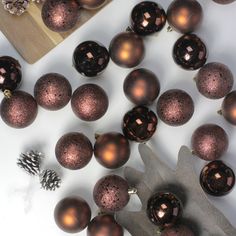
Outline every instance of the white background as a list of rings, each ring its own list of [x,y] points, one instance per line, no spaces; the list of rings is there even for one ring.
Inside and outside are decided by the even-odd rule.
[[[86,79],[79,75],[72,66],[72,54],[75,47],[84,40],[95,40],[99,41],[108,47],[113,36],[126,28],[129,23],[129,15],[133,6],[140,1],[134,0],[115,0],[96,16],[38,62],[32,66],[26,63],[9,43],[5,37],[0,33],[0,55],[9,55],[19,59],[23,69],[23,83],[21,89],[32,94],[34,85],[37,79],[42,75],[49,72],[56,72],[64,74],[70,80],[74,91],[79,85],[89,82],[98,83],[108,92],[110,103],[109,110],[103,118],[93,123],[85,123],[74,116],[69,105],[60,111],[54,112],[47,111],[40,108],[36,121],[29,127],[22,130],[12,129],[0,121],[0,235],[9,236],[35,236],[50,235],[63,236],[67,234],[58,229],[54,222],[53,213],[56,203],[64,197],[76,194],[86,199],[90,205],[94,216],[97,210],[92,198],[92,192],[95,182],[109,171],[100,166],[94,158],[84,169],[77,171],[72,171],[61,168],[55,159],[54,148],[57,141],[63,134],[73,131],[84,132],[94,143],[94,132],[121,131],[120,126],[124,113],[134,106],[125,97],[123,93],[123,80],[130,70],[121,68],[111,62],[105,72],[97,79]],[[230,145],[227,154],[222,158],[236,170],[236,128],[228,124],[217,112],[220,108],[222,100],[213,101],[205,98],[199,94],[193,81],[196,72],[185,71],[176,66],[172,59],[172,46],[180,35],[174,32],[168,34],[165,28],[160,34],[146,38],[145,42],[147,49],[145,58],[140,67],[145,67],[154,71],[159,77],[161,84],[161,93],[167,89],[176,88],[184,89],[193,96],[195,104],[195,113],[190,122],[181,127],[175,128],[167,126],[160,121],[156,133],[149,144],[157,154],[161,156],[170,166],[175,167],[179,148],[183,145],[189,145],[192,133],[199,125],[209,122],[213,122],[224,127],[230,138]],[[210,0],[200,0],[204,10],[204,20],[201,28],[196,33],[206,42],[209,52],[208,62],[214,61],[223,62],[231,68],[232,72],[236,75],[236,25],[236,3],[228,5],[219,5]],[[58,170],[62,175],[63,181],[62,186],[57,192],[47,192],[39,188],[38,179],[31,178],[16,166],[16,161],[20,153],[29,149],[36,149],[46,153],[45,166]],[[211,199],[218,208],[222,210],[232,223],[236,225],[235,213],[236,189],[224,198]],[[128,164],[142,170],[143,165],[137,151],[137,144],[132,143],[132,154]],[[128,207],[134,210],[140,207],[138,200],[134,196]],[[172,0],[159,0],[158,2],[166,9]],[[205,163],[196,158],[196,172]],[[86,230],[77,235],[86,236]],[[233,88],[236,89],[236,82]]]

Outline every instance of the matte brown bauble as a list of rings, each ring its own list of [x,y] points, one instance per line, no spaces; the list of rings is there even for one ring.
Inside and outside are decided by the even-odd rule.
[[[174,0],[170,5],[167,12],[167,16],[168,22],[173,29],[183,34],[192,32],[196,30],[199,26],[202,21],[203,15],[203,11],[201,6],[198,1],[194,0]]]
[[[21,91],[16,91],[11,94],[10,98],[5,97],[2,101],[1,104],[0,109],[1,113],[1,117],[6,124],[14,128],[24,128],[32,124],[35,119],[36,118],[38,109],[37,104],[34,98],[29,94],[25,92]]]
[[[56,206],[54,211],[54,215],[55,221],[59,228],[68,233],[77,233],[85,229],[90,221],[91,217],[91,210],[88,204],[85,200],[80,197],[67,197],[69,198],[62,199]]]
[[[121,176],[113,175],[107,175],[99,180],[96,184],[93,191],[93,197],[95,202],[100,209],[105,212],[114,212],[122,210],[127,204],[130,198],[129,193],[128,194],[129,187],[127,181],[120,177]]]
[[[194,111],[194,103],[190,95],[184,91],[183,90],[175,89],[171,89],[173,90],[169,90],[162,94],[158,100],[157,105],[157,113],[160,119],[165,123],[172,126],[179,126],[183,125],[189,121],[193,115]]]
[[[76,116],[85,121],[94,121],[100,119],[106,112],[108,108],[109,104],[108,96],[107,95],[105,91],[99,86],[95,84],[85,84],[76,89],[72,96],[71,103],[72,109]]]
[[[62,108],[68,104],[70,100],[72,92],[72,89],[70,84],[68,80],[62,75],[55,73],[50,73],[42,76],[36,83],[34,89],[34,96],[38,104],[44,108],[50,110],[58,110]]]
[[[115,63],[120,66],[130,68],[137,66],[143,60],[145,52],[145,49],[143,39],[135,33],[133,32],[124,32],[115,36],[111,41],[109,50],[111,58],[114,62]]]
[[[97,161],[102,165],[107,168],[112,169],[116,169],[122,166],[129,160],[130,154],[130,149],[129,142],[122,134],[114,132],[110,132],[99,136],[97,138],[94,147],[94,153]]]
[[[191,140],[193,153],[200,158],[207,161],[212,161],[220,158],[226,151],[228,147],[229,143],[228,136],[224,129],[217,125],[213,124],[205,124],[196,129],[193,134]]]
[[[236,125],[236,91],[233,91],[227,95],[224,99],[223,103],[222,104],[222,114],[224,117],[230,124],[235,125]]]
[[[90,161],[92,157],[93,153],[93,149],[92,145],[90,141],[86,136],[81,133],[80,133],[72,132],[74,133],[69,133],[61,137],[58,141],[56,145],[55,150],[56,157],[59,163],[64,167],[68,169],[75,170],[80,169],[86,166]]]
[[[78,0],[78,1],[81,6],[82,7],[86,9],[95,9],[100,7],[105,4],[106,0]]]
[[[233,74],[227,66],[221,63],[212,62],[214,63],[209,63],[203,66],[199,71],[196,77],[195,78],[197,87],[200,93],[204,96],[211,99],[219,99],[225,97],[231,90],[233,86],[234,80]]]
[[[185,225],[175,225],[175,226],[168,228],[164,229],[161,234],[161,236],[195,236],[195,235],[191,229]]]
[[[158,79],[154,73],[149,70],[141,68],[142,69],[137,69],[131,72],[126,78],[124,82],[123,89],[126,96],[130,101],[137,105],[148,105],[152,104],[159,94],[160,90],[160,84]]]
[[[221,4],[229,4],[234,2],[236,0],[212,0],[215,2]]]
[[[67,31],[73,28],[76,24],[78,20],[79,16],[79,12],[80,6],[77,0],[66,0],[68,1],[62,0],[46,0],[43,5],[41,15],[42,13],[42,18],[44,23],[47,27],[53,31],[58,32]]]

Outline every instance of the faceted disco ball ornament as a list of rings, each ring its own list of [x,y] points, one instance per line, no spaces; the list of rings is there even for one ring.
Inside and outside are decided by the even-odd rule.
[[[82,8],[88,9],[89,10],[93,10],[99,8],[105,4],[106,2],[106,0],[78,0],[78,1]]]
[[[236,125],[236,91],[233,91],[227,95],[224,99],[222,104],[222,108],[221,112],[224,117],[230,124],[235,125]]]

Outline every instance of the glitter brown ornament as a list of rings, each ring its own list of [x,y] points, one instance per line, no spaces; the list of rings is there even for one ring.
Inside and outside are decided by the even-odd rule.
[[[81,133],[72,132],[64,135],[59,139],[56,145],[55,150],[56,157],[59,163],[64,167],[68,169],[75,170],[80,169],[86,166],[90,161],[92,157],[93,153],[93,149],[92,145],[90,141],[86,136]]]
[[[188,226],[180,224],[181,225],[176,225],[172,227],[164,229],[161,234],[161,236],[196,236],[193,232]]]
[[[221,112],[224,117],[230,124],[235,125],[236,125],[236,91],[233,91],[227,95],[224,99],[223,103],[222,104],[222,108]]]
[[[82,7],[86,9],[92,10],[98,8],[102,6],[106,3],[106,0],[78,0],[78,1],[81,6]]]
[[[229,4],[234,2],[236,0],[212,0],[215,2],[221,4]]]

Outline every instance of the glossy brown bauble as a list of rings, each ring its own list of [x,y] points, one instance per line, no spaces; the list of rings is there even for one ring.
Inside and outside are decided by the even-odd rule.
[[[95,217],[89,224],[87,230],[87,236],[123,236],[124,234],[124,232],[122,226],[117,223],[112,215],[104,214],[106,215],[100,215]]]
[[[226,165],[221,161],[213,161],[207,165],[203,168],[200,177],[200,183],[204,191],[209,194],[213,196],[223,196],[227,194],[231,191],[235,184],[235,175],[232,169]]]
[[[16,91],[11,94],[10,98],[6,98],[6,97],[2,100],[0,108],[1,116],[2,120],[9,126],[15,128],[24,128],[32,124],[36,117],[37,116],[38,108],[37,104],[34,98],[29,94],[25,92],[21,91]]]
[[[140,142],[145,142],[149,140],[154,134],[155,133],[158,121],[157,117],[154,112],[153,112],[146,107],[140,106],[134,108],[126,113],[123,119],[123,125],[122,123],[123,132],[126,138],[133,141]]]
[[[118,65],[124,67],[131,68],[136,66],[141,63],[144,57],[145,53],[145,49],[143,39],[135,33],[133,32],[124,32],[115,36],[111,41],[109,50],[111,59]]]
[[[54,211],[54,215],[55,221],[59,228],[64,231],[68,233],[77,233],[85,229],[90,221],[91,217],[91,210],[87,202],[83,199],[79,197],[67,197],[69,198],[62,199],[56,206]]]
[[[223,103],[222,104],[222,114],[224,117],[230,124],[235,125],[236,125],[236,91],[233,91],[227,95],[224,99]]]
[[[41,15],[42,13],[42,18],[45,25],[51,30],[56,32],[60,32],[67,31],[73,28],[76,24],[78,20],[79,16],[79,12],[80,6],[77,0],[66,0],[68,1],[62,0],[46,0],[43,5]]]
[[[119,168],[125,164],[129,159],[130,155],[130,149],[129,142],[122,134],[114,132],[110,132],[112,133],[108,133],[98,136],[98,137],[94,146],[94,153],[97,161],[102,165],[107,168],[111,169],[115,169]]]
[[[95,202],[100,209],[105,212],[114,212],[122,210],[128,203],[130,197],[128,193],[129,187],[127,181],[120,177],[121,176],[113,175],[107,175],[99,180],[96,184],[93,191],[93,197]]]
[[[76,116],[85,121],[94,121],[100,119],[106,112],[108,108],[109,104],[109,102],[108,97],[106,93],[102,88],[95,84],[85,84],[76,89],[72,96],[71,103],[72,109]]]
[[[148,200],[147,209],[147,215],[150,221],[154,224],[162,228],[169,227],[173,226],[180,217],[181,217],[182,213],[182,204],[181,202],[174,194],[170,193],[161,192],[154,195]]]
[[[228,147],[229,143],[228,136],[224,129],[217,125],[213,124],[207,124],[201,126],[195,130],[192,136],[191,140],[193,153],[200,158],[207,161],[212,161],[220,158],[226,151]]]
[[[190,95],[184,91],[183,90],[175,89],[171,89],[173,90],[169,90],[162,94],[158,100],[157,105],[157,113],[160,119],[165,123],[171,126],[179,126],[183,125],[189,121],[193,115],[194,111],[194,103]]]
[[[58,141],[56,145],[55,150],[56,157],[59,163],[64,167],[68,169],[75,170],[80,169],[86,166],[90,161],[92,157],[93,153],[93,149],[92,145],[90,141],[86,136],[81,133],[80,133],[72,132],[74,133],[69,133],[61,137]]]
[[[209,63],[203,66],[199,71],[196,77],[195,78],[197,87],[200,93],[204,96],[211,99],[219,99],[225,97],[231,90],[233,86],[234,80],[233,74],[227,66],[221,63],[212,62],[214,63]]]
[[[236,0],[212,0],[215,2],[221,4],[229,4],[234,2]]]
[[[196,70],[200,68],[206,63],[207,57],[207,50],[205,45],[201,39],[194,34],[186,34],[178,39],[175,44],[173,50],[173,58],[176,64],[183,68],[183,69],[190,70]]]
[[[100,7],[105,4],[106,0],[78,0],[78,1],[81,6],[82,7],[86,9],[92,10]]]
[[[175,225],[175,226],[168,228],[164,229],[161,234],[161,236],[196,236],[190,228],[185,225]]]
[[[170,5],[167,12],[167,18],[168,22],[173,29],[183,34],[192,32],[196,30],[199,26],[202,21],[203,15],[203,11],[201,6],[198,1],[194,0],[174,0]]]
[[[131,72],[126,78],[124,82],[123,89],[126,96],[130,101],[137,105],[148,105],[152,104],[159,94],[160,90],[160,84],[158,79],[154,73],[149,70],[141,68],[142,69],[137,69]]]

